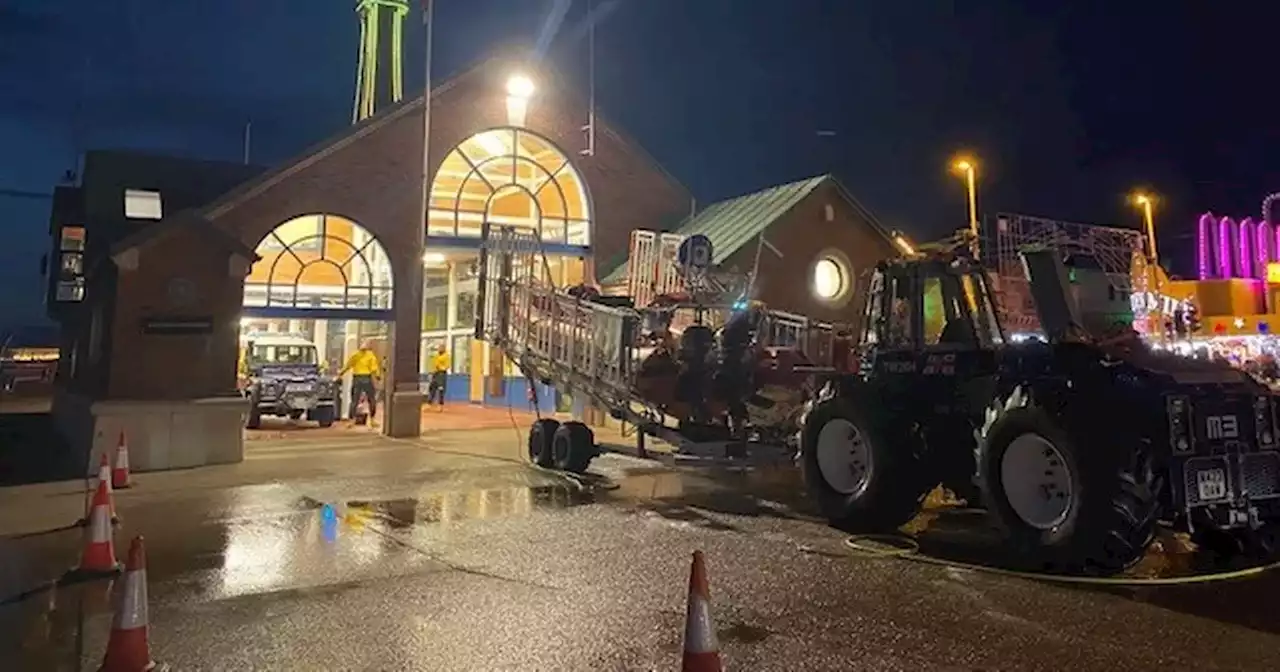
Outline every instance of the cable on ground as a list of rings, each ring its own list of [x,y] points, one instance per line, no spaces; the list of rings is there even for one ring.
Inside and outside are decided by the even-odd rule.
[[[994,575],[1063,584],[1132,587],[1190,585],[1252,577],[1280,568],[1280,561],[1260,566],[1224,572],[1188,576],[1143,578],[1125,577],[1099,577],[1053,574],[1014,570],[949,560],[919,553],[919,544],[909,535],[858,535],[845,539],[844,546],[863,556],[899,559],[926,564]],[[891,548],[878,548],[870,544],[883,543]]]

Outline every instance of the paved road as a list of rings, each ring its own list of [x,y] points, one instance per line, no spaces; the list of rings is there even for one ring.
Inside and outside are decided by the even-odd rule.
[[[436,452],[416,444],[373,440],[371,445],[266,443],[244,466],[144,476],[116,500],[122,521],[119,543],[140,532],[147,538],[153,655],[178,670],[671,670],[678,661],[690,552],[700,548],[708,557],[714,614],[727,664],[731,670],[1280,670],[1280,581],[1276,577],[1192,587],[1099,589],[1053,585],[890,558],[850,556],[837,534],[808,518],[791,472],[675,471],[620,456],[600,458],[585,482],[507,462],[520,452],[513,432],[490,431],[435,437]],[[0,660],[22,660],[21,669],[96,669],[110,624],[102,585],[69,589],[0,609]],[[79,537],[73,532],[0,540],[0,593],[9,594],[56,575],[74,560]],[[37,531],[76,518],[82,499],[73,483],[0,491],[0,532]],[[983,527],[959,512],[924,516],[918,524],[943,552],[949,535],[979,539]]]

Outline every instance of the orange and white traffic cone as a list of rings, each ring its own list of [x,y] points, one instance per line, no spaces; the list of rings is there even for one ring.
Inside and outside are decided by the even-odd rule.
[[[154,669],[156,665],[150,655],[148,639],[149,620],[145,556],[142,536],[133,538],[130,547],[119,601],[114,614],[113,624],[100,672],[143,672]]]
[[[690,577],[681,672],[723,672],[718,643],[710,612],[709,590],[704,558],[702,551],[695,551],[693,555]]]
[[[94,489],[86,491],[85,508],[85,517],[76,524],[86,527],[91,521],[90,516],[97,489],[99,484],[105,483],[108,497],[110,520],[114,525],[120,522],[114,506],[114,500],[111,495],[113,491],[111,466],[105,453],[101,457]]]
[[[88,518],[88,526],[87,537],[79,566],[71,574],[91,575],[114,574],[119,570],[119,565],[115,557],[111,516],[110,483],[109,479],[99,478]]]
[[[129,488],[131,484],[129,465],[128,448],[124,430],[120,432],[114,459],[114,464],[111,472],[112,490],[117,490]]]

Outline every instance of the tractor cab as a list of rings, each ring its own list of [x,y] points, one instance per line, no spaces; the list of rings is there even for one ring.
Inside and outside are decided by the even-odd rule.
[[[862,375],[888,387],[887,392],[912,392],[894,397],[917,400],[928,388],[937,405],[950,407],[957,380],[994,375],[997,349],[1006,339],[997,317],[989,279],[983,268],[967,256],[948,250],[882,262],[873,273],[865,309],[860,358]]]

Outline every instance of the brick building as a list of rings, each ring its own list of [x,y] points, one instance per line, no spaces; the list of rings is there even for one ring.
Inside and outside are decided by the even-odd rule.
[[[713,240],[719,265],[751,268],[762,235],[779,254],[762,254],[757,295],[772,306],[831,321],[855,321],[859,273],[894,251],[887,232],[832,178],[824,176],[783,185],[694,211],[691,195],[632,140],[596,114],[592,151],[584,152],[588,102],[558,82],[555,73],[508,58],[493,58],[433,89],[429,119],[424,119],[422,98],[404,102],[269,170],[243,166],[91,152],[78,185],[59,188],[52,215],[49,313],[63,325],[64,344],[54,412],[72,444],[96,454],[113,446],[120,431],[127,430],[135,469],[160,469],[240,460],[247,402],[237,393],[238,340],[248,331],[298,332],[315,342],[322,362],[336,369],[360,343],[372,343],[386,362],[383,432],[395,436],[417,436],[429,354],[442,345],[453,355],[448,397],[480,403],[525,404],[528,383],[486,345],[472,338],[481,224],[485,221],[539,231],[547,271],[560,286],[618,278],[594,260],[625,260],[633,229],[703,233]],[[432,176],[425,228],[422,201],[424,120],[430,124],[427,173]],[[499,373],[504,384],[495,389],[482,381]]]
[[[59,189],[51,228],[53,251],[62,266],[50,268],[49,313],[65,327],[62,385],[55,399],[55,413],[73,445],[105,449],[127,428],[137,468],[165,468],[241,459],[243,402],[236,394],[237,339],[249,326],[306,331],[339,360],[360,342],[373,341],[384,353],[387,369],[385,432],[398,436],[417,435],[425,345],[447,344],[453,355],[453,395],[481,402],[492,398],[476,374],[491,369],[489,348],[469,338],[480,221],[491,220],[540,230],[549,265],[564,283],[594,279],[593,258],[624,252],[632,228],[670,228],[689,212],[692,197],[639,146],[597,115],[593,153],[583,155],[587,103],[548,71],[508,58],[493,58],[435,88],[432,94],[428,172],[433,178],[425,238],[421,212],[423,109],[421,97],[398,105],[268,171],[189,162],[134,156],[132,169],[118,156],[90,153],[79,184]],[[505,395],[524,397],[516,384]]]

